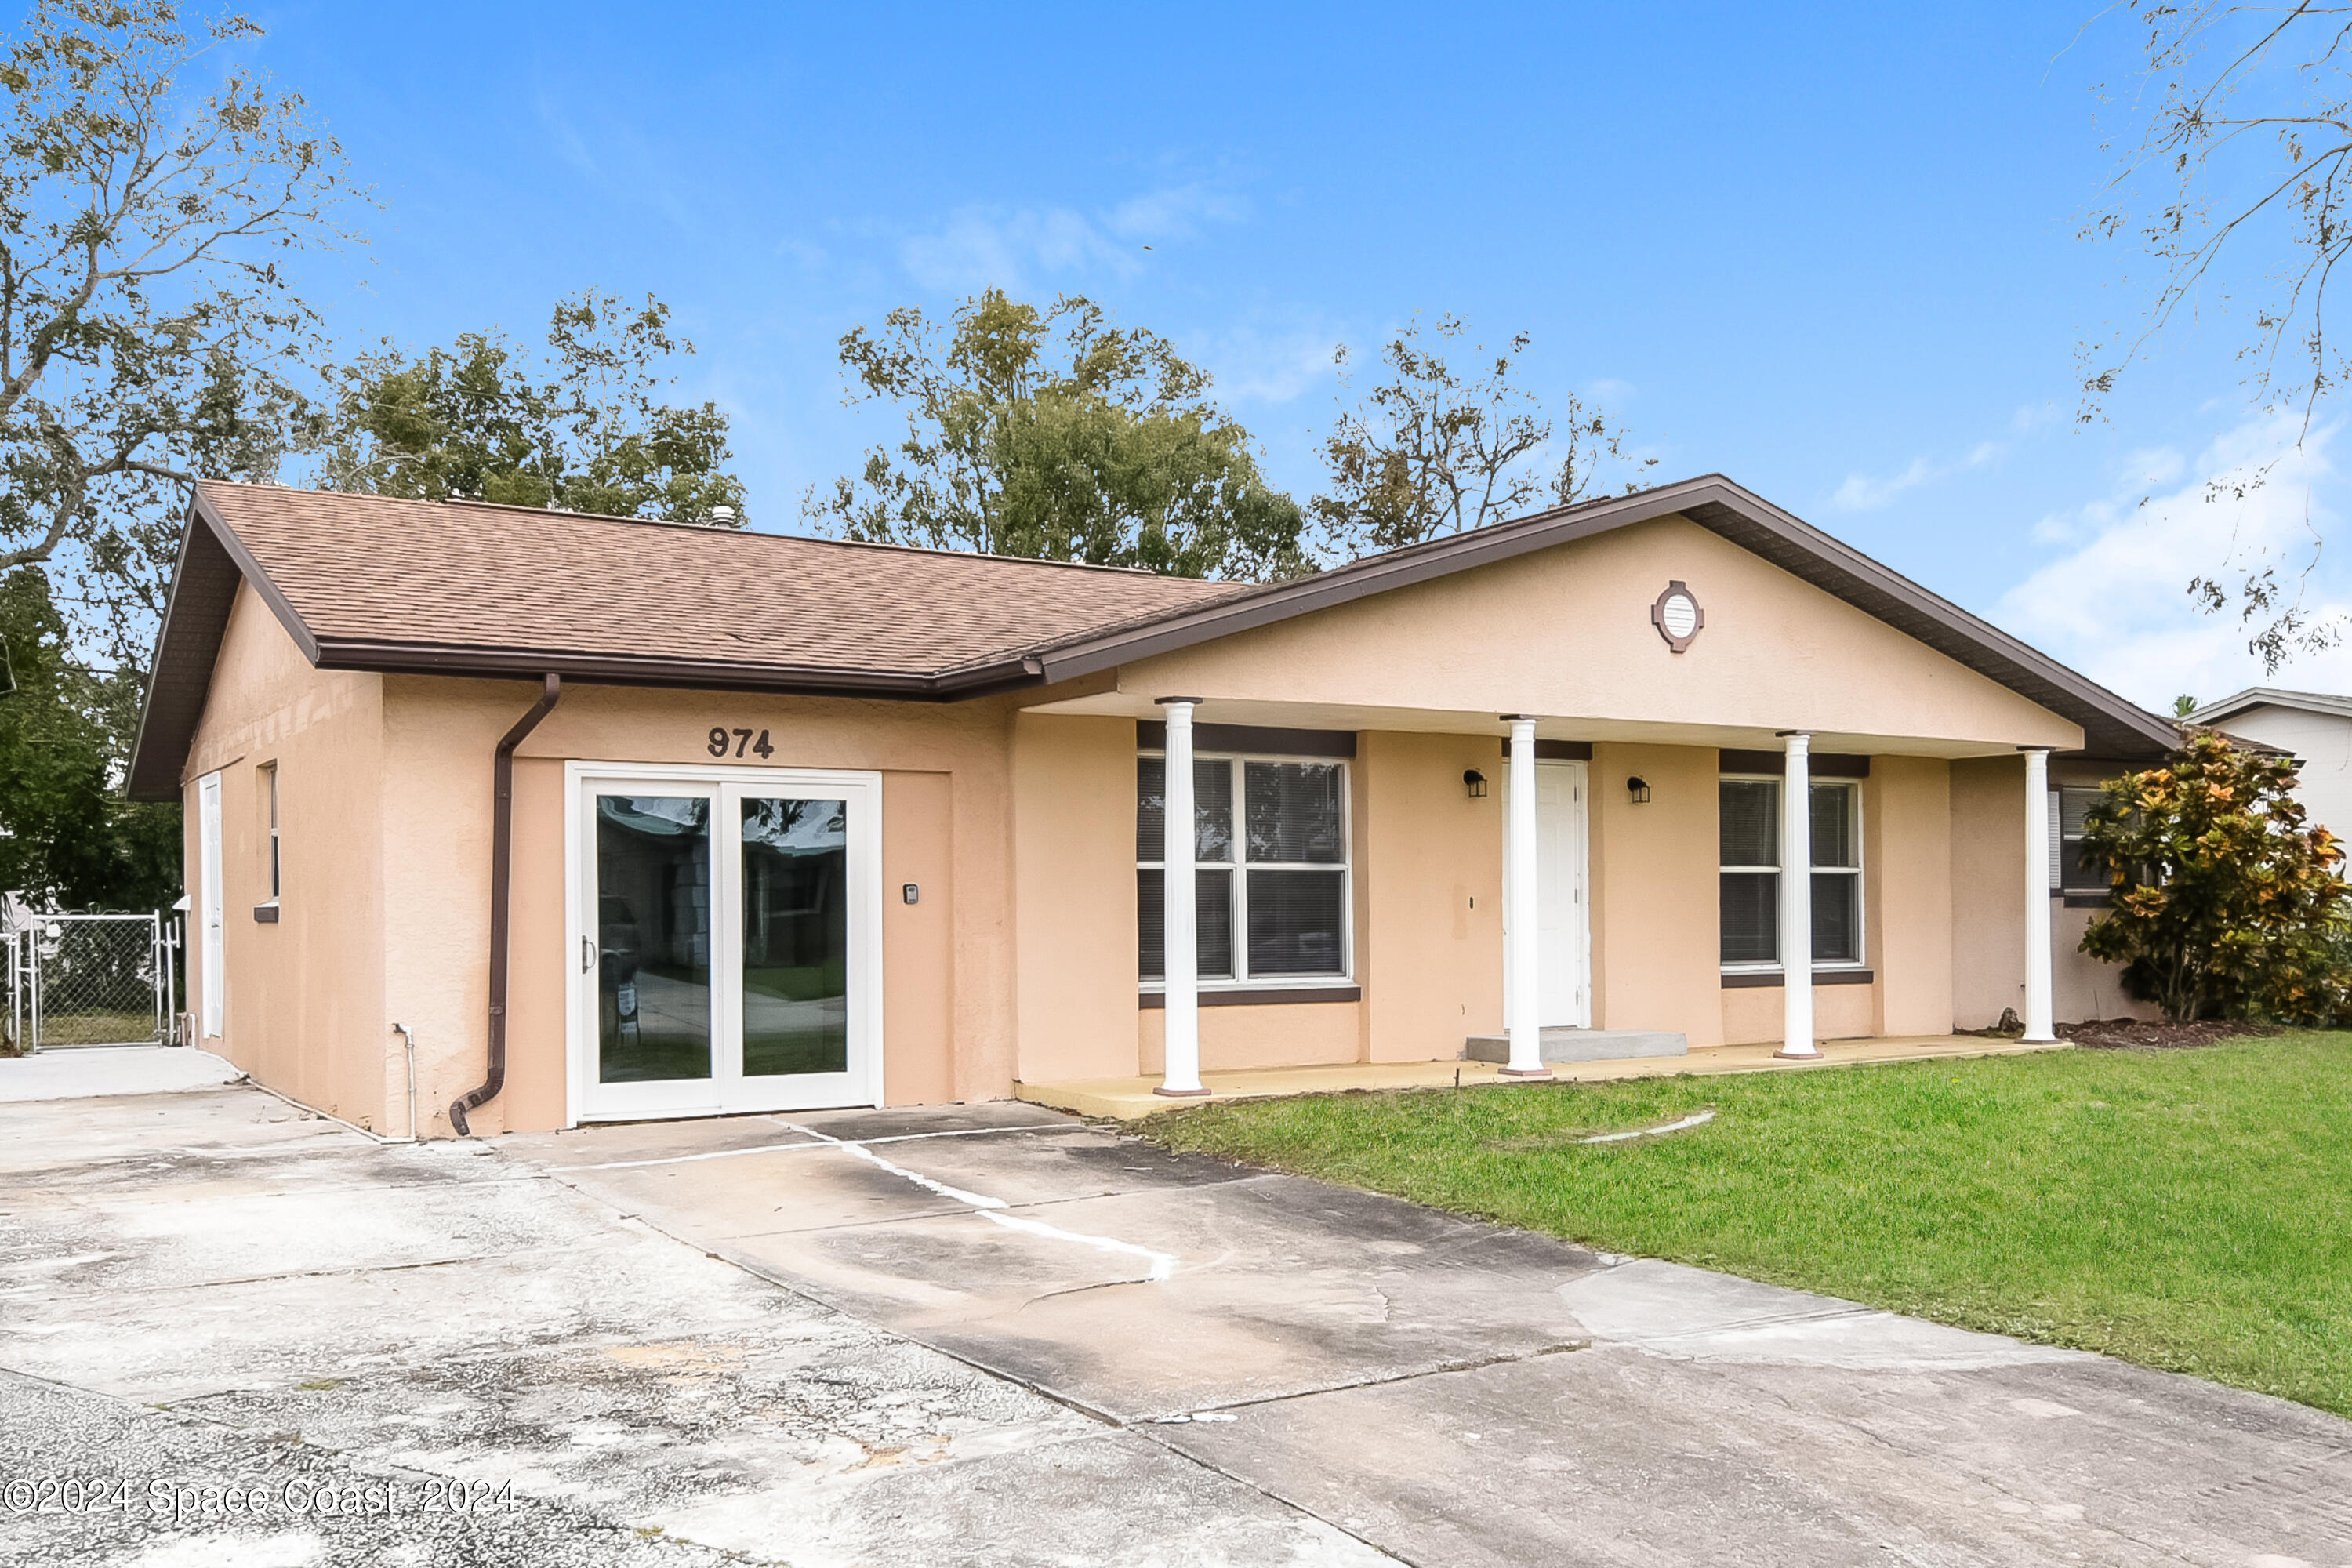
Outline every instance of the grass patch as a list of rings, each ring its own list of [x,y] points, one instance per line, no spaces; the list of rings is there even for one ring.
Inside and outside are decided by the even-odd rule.
[[[1628,1254],[1664,1258],[1932,1319],[2182,1371],[2352,1415],[2352,1035],[2302,1033],[2193,1050],[2069,1052],[1772,1074],[1646,1079],[1610,1083],[1349,1094],[1204,1106],[1150,1118],[1141,1130],[1160,1142],[1375,1190]],[[1579,1138],[1674,1121],[1709,1108],[1712,1121],[1664,1136],[1595,1144]]]

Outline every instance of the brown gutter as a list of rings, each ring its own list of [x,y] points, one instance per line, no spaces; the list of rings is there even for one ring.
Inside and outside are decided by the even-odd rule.
[[[557,703],[562,694],[562,676],[548,672],[541,698],[499,741],[494,753],[494,804],[491,886],[488,1075],[484,1083],[452,1102],[447,1115],[457,1135],[470,1136],[468,1114],[501,1093],[506,1077],[508,975],[509,968],[513,752]]]

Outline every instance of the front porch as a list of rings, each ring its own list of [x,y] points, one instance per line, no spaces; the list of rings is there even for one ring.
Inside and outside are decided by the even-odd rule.
[[[1686,1055],[1634,1057],[1556,1064],[1548,1081],[1598,1081],[1648,1077],[1794,1070],[1819,1066],[1855,1066],[1943,1058],[2007,1055],[2072,1048],[2063,1041],[2039,1042],[1954,1035],[1821,1040],[1818,1057],[1795,1060],[1778,1054],[1775,1043],[1693,1047]],[[1211,1098],[1221,1100],[1407,1089],[1464,1089],[1531,1081],[1504,1074],[1501,1064],[1470,1059],[1203,1071],[1200,1077]],[[1124,1121],[1137,1120],[1185,1103],[1154,1092],[1164,1080],[1160,1075],[1014,1084],[1015,1098],[1090,1117]]]

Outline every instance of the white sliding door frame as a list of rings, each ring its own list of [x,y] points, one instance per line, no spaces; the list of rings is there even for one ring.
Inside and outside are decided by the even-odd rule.
[[[567,1125],[591,1120],[678,1117],[883,1104],[884,1071],[881,858],[883,795],[881,773],[864,771],[567,762],[565,770],[566,993]],[[660,1080],[608,1091],[595,1079],[598,962],[583,967],[580,955],[601,938],[593,857],[593,803],[597,795],[623,792],[698,796],[712,801],[710,897],[711,1078],[705,1079]],[[846,803],[846,959],[845,985],[848,1005],[848,1065],[845,1073],[789,1075],[747,1079],[741,1072],[742,983],[742,900],[741,802],[767,798],[841,799]]]

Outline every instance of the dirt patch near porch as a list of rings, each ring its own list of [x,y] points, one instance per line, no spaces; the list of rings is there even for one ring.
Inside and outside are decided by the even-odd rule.
[[[2216,1020],[2178,1024],[2119,1018],[2056,1025],[2054,1032],[2062,1038],[2089,1049],[2174,1049],[2210,1046],[2239,1038],[2273,1036],[2283,1032],[2275,1026],[2242,1021]]]

